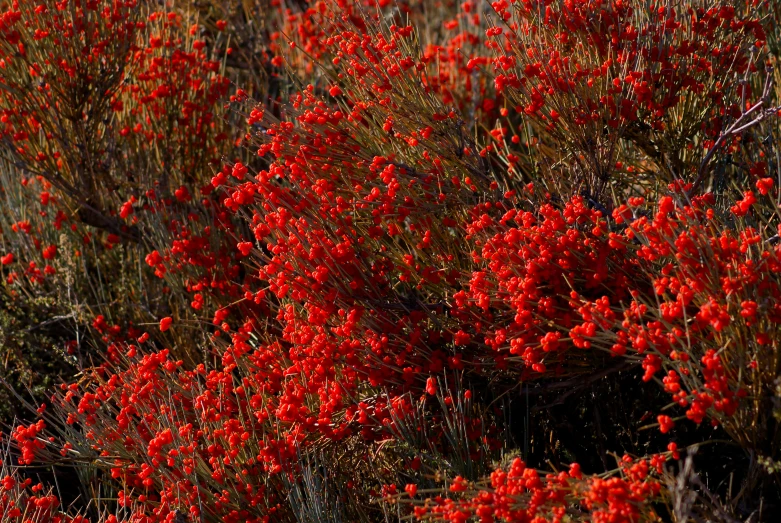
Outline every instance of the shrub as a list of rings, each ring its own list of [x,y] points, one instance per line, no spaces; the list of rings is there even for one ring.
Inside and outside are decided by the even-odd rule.
[[[0,134],[3,138],[2,270],[10,302],[18,311],[45,303],[70,315],[74,333],[55,333],[68,350],[58,357],[80,371],[57,386],[41,406],[27,403],[36,420],[17,425],[7,437],[17,466],[8,466],[0,511],[4,520],[197,521],[638,521],[766,518],[778,500],[780,282],[777,48],[777,10],[771,2],[598,0],[493,2],[315,2],[223,5],[107,0],[42,0],[38,5],[10,3],[0,19]],[[90,498],[65,509],[50,493],[47,508],[26,517],[20,507],[39,504],[17,467],[75,467]],[[711,481],[701,482],[694,463]]]

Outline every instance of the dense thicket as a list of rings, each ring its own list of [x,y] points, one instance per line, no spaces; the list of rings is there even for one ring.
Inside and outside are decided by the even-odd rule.
[[[398,520],[508,522],[773,521],[781,511],[781,126],[781,4],[770,0],[294,1],[8,0],[0,2],[0,372],[0,413],[9,425],[0,436],[0,521],[4,522],[337,522]]]

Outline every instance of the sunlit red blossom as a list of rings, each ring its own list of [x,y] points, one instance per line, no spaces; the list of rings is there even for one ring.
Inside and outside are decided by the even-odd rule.
[[[674,422],[670,416],[664,415],[660,415],[656,418],[659,424],[660,431],[664,434],[670,431],[674,425]]]
[[[164,332],[168,330],[172,324],[173,320],[171,317],[166,317],[162,319],[161,318],[159,325],[160,330]]]

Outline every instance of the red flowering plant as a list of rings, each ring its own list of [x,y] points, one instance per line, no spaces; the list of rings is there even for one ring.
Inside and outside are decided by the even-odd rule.
[[[76,511],[69,512],[66,507],[62,506],[53,486],[47,486],[40,482],[35,483],[31,477],[24,478],[13,465],[14,457],[8,446],[4,445],[1,452],[0,471],[0,521],[7,523],[83,523],[90,521]],[[107,522],[116,523],[123,520],[115,515],[105,512],[105,507],[100,507]],[[35,427],[31,427],[27,435],[34,437]]]
[[[208,198],[213,165],[224,151],[217,146],[228,142],[230,127],[219,115],[229,82],[220,72],[223,62],[211,58],[217,49],[205,49],[203,30],[184,13],[154,10],[151,4],[132,2],[50,2],[13,4],[4,7],[1,80],[3,153],[2,188],[4,204],[1,216],[4,276],[12,295],[68,297],[61,305],[64,320],[86,331],[108,317],[106,328],[95,328],[88,336],[63,336],[69,355],[91,353],[89,339],[105,337],[110,327],[110,342],[133,335],[133,325],[156,323],[159,315],[188,315],[190,295],[170,291],[186,284],[182,278],[162,281],[140,269],[152,250],[170,244],[174,236],[187,243],[187,222],[212,219]],[[182,354],[198,350],[183,336],[176,349]]]
[[[51,285],[62,287],[72,244],[45,226],[48,206],[56,205],[78,234],[108,235],[94,267],[143,274],[134,283],[112,287],[115,303],[136,303],[123,290],[164,295],[143,311],[96,315],[89,327],[105,356],[58,389],[36,423],[19,425],[10,435],[21,465],[68,463],[93,472],[116,490],[117,515],[135,521],[297,521],[414,519],[440,521],[680,521],[707,510],[736,519],[780,501],[771,488],[778,479],[778,179],[778,107],[765,39],[777,37],[768,2],[525,1],[442,5],[429,31],[431,6],[322,2],[269,11],[255,55],[242,50],[245,62],[269,68],[230,97],[216,55],[250,15],[191,26],[179,11],[149,12],[109,0],[10,7],[4,19],[7,75],[3,101],[6,157],[31,180],[18,187],[12,174],[3,179],[3,193],[39,211],[34,221],[12,204],[8,227],[22,238],[2,259],[4,274],[21,289],[19,265],[32,255],[52,264]],[[731,457],[744,488],[706,490],[687,463],[675,464],[683,448],[703,445]],[[85,212],[67,187],[81,183],[96,199]],[[50,28],[81,35],[62,49],[52,49]],[[68,102],[84,90],[80,117],[67,119]],[[28,266],[27,280],[43,286],[48,278]],[[723,472],[705,460],[705,471],[727,481]],[[63,141],[55,129],[90,139]],[[234,142],[227,122],[241,120]],[[224,96],[225,120],[214,111]],[[624,456],[609,466],[608,451]],[[108,264],[114,252],[128,257]]]
[[[11,470],[4,470],[5,473],[0,481],[0,519],[5,522],[20,522],[27,521],[59,523],[68,521],[80,521],[76,518],[72,518],[64,515],[60,515],[58,498],[50,492],[43,492],[43,485],[39,483],[33,486],[32,479],[19,480],[17,476],[8,474]]]
[[[651,468],[647,461],[635,461],[628,455],[619,462],[621,475],[605,479],[597,477],[585,479],[577,466],[555,474],[542,474],[526,465],[520,458],[515,458],[507,466],[498,468],[491,473],[489,479],[479,483],[470,482],[457,475],[447,486],[448,496],[439,495],[421,500],[424,495],[441,491],[426,492],[407,484],[405,493],[391,498],[396,503],[413,505],[416,519],[432,521],[531,521],[535,520],[556,521],[574,520],[631,522],[636,521],[656,521],[658,517],[650,503],[661,491],[661,484],[650,477]]]
[[[779,251],[777,245],[778,216],[774,197],[768,192],[757,200],[750,191],[727,213],[715,207],[712,193],[695,197],[688,204],[669,196],[660,199],[654,214],[628,222],[622,239],[615,240],[635,251],[654,291],[644,294],[634,291],[621,315],[615,310],[601,310],[597,302],[582,300],[584,325],[610,330],[608,336],[597,336],[616,356],[634,352],[643,357],[644,381],[657,380],[672,397],[687,419],[699,424],[708,418],[714,426],[723,425],[729,435],[741,445],[771,459],[777,459],[779,442],[775,433],[774,399],[779,371],[778,340]],[[669,414],[660,414],[658,418],[662,433],[670,431],[675,422]]]

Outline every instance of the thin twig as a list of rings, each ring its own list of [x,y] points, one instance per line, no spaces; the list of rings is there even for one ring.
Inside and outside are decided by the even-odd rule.
[[[765,69],[767,74],[762,96],[759,101],[743,113],[732,125],[722,132],[717,140],[703,159],[698,170],[698,175],[693,184],[689,192],[689,196],[695,194],[709,172],[709,165],[712,158],[720,148],[727,140],[760,123],[769,117],[778,113],[781,109],[781,107],[766,107],[769,101],[773,82],[772,67],[769,66]],[[758,111],[759,115],[747,123],[748,117]]]

